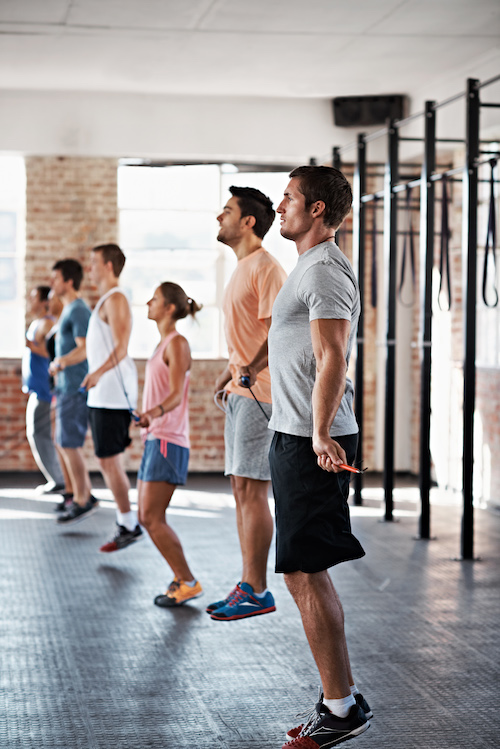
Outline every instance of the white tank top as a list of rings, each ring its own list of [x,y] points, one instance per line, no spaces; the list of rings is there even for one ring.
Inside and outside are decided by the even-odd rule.
[[[87,405],[94,408],[121,409],[135,409],[137,405],[138,387],[137,371],[134,361],[128,355],[112,369],[103,374],[97,385],[88,391]],[[86,340],[86,347],[89,372],[93,372],[101,366],[109,357],[114,348],[113,340],[110,326],[100,318],[99,311],[106,299],[114,293],[120,293],[126,296],[120,288],[114,287],[100,298],[90,317]]]

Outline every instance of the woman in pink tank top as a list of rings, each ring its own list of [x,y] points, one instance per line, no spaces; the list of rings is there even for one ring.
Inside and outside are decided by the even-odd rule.
[[[166,281],[157,288],[148,304],[148,318],[156,322],[160,336],[160,342],[146,365],[142,410],[138,415],[138,424],[144,444],[144,452],[138,476],[139,521],[147,530],[154,543],[174,573],[174,578],[165,593],[154,598],[155,604],[162,607],[175,607],[202,594],[202,587],[192,574],[187,562],[178,536],[166,522],[166,512],[176,486],[186,482],[189,456],[188,392],[191,357],[188,341],[176,331],[176,321],[190,315],[194,316],[201,308],[176,284]]]

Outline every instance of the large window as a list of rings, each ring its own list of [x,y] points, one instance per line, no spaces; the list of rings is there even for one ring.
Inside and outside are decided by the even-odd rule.
[[[201,358],[216,358],[226,354],[221,315],[221,304],[223,289],[236,264],[234,252],[216,240],[218,231],[217,216],[230,195],[228,188],[232,185],[257,187],[270,197],[275,206],[280,202],[287,180],[287,172],[241,172],[233,165],[203,165],[152,167],[123,165],[118,168],[118,198],[120,213],[120,243],[127,257],[121,282],[131,299],[134,318],[134,325],[131,342],[131,354],[137,358],[148,358],[158,339],[156,325],[147,319],[146,303],[159,283],[169,280],[180,284],[189,296],[204,306],[194,322],[190,319],[179,322],[178,328],[189,339],[194,356]],[[276,220],[263,245],[277,257],[288,273],[295,262],[296,256],[293,244],[282,239],[279,232],[279,224]]]
[[[0,357],[19,357],[24,347],[25,318],[24,313],[24,279],[23,266],[25,251],[25,199],[26,191],[24,161],[22,157],[0,155],[0,329],[2,333],[0,337]]]

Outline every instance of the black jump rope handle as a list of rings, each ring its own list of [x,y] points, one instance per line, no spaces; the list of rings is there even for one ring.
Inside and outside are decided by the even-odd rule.
[[[242,387],[249,388],[250,388],[250,377],[247,375],[241,375],[240,378]]]

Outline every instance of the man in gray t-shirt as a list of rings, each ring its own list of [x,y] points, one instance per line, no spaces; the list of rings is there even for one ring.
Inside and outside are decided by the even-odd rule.
[[[290,731],[286,738],[293,739],[300,735],[311,739],[310,746],[329,746],[359,735],[369,727],[370,708],[357,689],[351,672],[345,639],[342,607],[328,572],[330,566],[365,555],[363,549],[351,531],[348,505],[349,475],[344,466],[355,461],[358,429],[352,408],[353,388],[346,374],[360,310],[358,286],[351,266],[334,242],[335,233],[350,209],[353,193],[343,173],[329,167],[308,166],[295,169],[277,212],[281,215],[281,235],[297,243],[298,263],[275,299],[268,342],[273,408],[270,426],[275,432],[269,455],[276,510],[276,571],[284,573],[287,585],[300,611],[305,632],[320,674],[323,693],[308,723]],[[246,369],[251,385],[263,360],[259,354]]]

